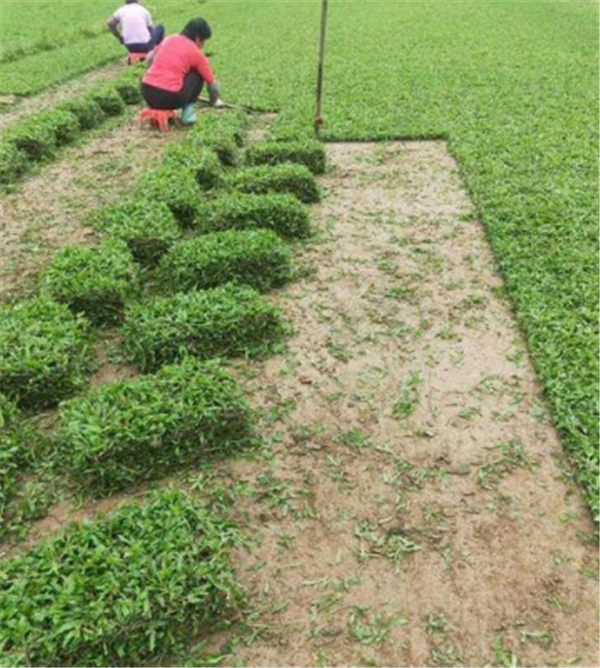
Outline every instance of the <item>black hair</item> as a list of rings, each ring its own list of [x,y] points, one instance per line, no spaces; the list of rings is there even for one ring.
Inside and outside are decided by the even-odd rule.
[[[212,35],[212,31],[207,21],[201,18],[190,20],[184,28],[181,34],[186,37],[194,41],[199,38],[203,40],[208,40]]]

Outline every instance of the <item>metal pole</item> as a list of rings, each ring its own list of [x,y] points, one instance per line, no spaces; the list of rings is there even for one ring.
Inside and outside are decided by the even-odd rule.
[[[325,62],[326,32],[327,28],[328,0],[322,0],[321,23],[318,72],[317,77],[316,100],[316,108],[314,124],[316,136],[320,138],[320,132],[324,122],[322,115],[322,102]]]

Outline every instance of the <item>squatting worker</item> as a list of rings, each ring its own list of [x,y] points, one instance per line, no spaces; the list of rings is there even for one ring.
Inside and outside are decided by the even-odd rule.
[[[150,108],[164,110],[182,109],[181,119],[186,125],[197,121],[196,104],[203,86],[206,82],[210,103],[216,107],[224,107],[220,98],[218,85],[207,58],[202,50],[212,33],[208,24],[202,17],[190,21],[185,27],[181,34],[169,37],[152,53],[149,59],[150,66],[142,81],[142,94]]]
[[[161,24],[154,26],[151,15],[139,0],[126,0],[126,4],[119,8],[107,23],[108,27],[115,37],[132,53],[148,53],[164,39],[165,31]]]

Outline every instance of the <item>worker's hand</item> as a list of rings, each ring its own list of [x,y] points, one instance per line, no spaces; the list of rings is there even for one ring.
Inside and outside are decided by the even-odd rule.
[[[225,107],[225,103],[219,98],[216,99],[212,106],[216,108],[221,109]]]

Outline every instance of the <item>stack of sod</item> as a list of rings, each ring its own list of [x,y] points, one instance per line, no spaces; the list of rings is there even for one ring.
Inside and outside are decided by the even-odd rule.
[[[37,114],[10,128],[4,133],[3,142],[10,144],[27,156],[29,160],[35,162],[52,156],[57,148],[71,142],[78,134],[80,130],[79,122],[76,116],[65,109],[54,109],[54,110]]]
[[[214,151],[224,166],[236,166],[239,161],[239,148],[243,143],[245,124],[241,114],[202,114],[194,128],[189,133],[185,143],[197,147],[208,148]]]
[[[189,355],[204,359],[222,356],[255,356],[270,352],[276,342],[284,337],[285,329],[279,310],[250,288],[233,284],[209,290],[179,294],[169,298],[161,297],[144,304],[134,305],[128,310],[124,327],[125,347],[131,359],[145,371],[152,371],[164,364],[175,362]]]
[[[277,165],[267,165],[243,168],[228,174],[227,179],[227,184],[231,189],[249,193],[263,194],[270,192],[281,192],[295,195],[299,200],[307,204],[318,202],[320,198],[320,190],[312,173],[306,166],[289,163],[284,163]]]
[[[185,227],[192,225],[201,202],[202,196],[192,170],[184,169],[172,163],[159,168],[145,172],[136,184],[136,192],[137,196],[151,201],[166,204],[174,215],[179,224]]]
[[[138,197],[122,204],[101,210],[94,215],[92,224],[112,237],[126,242],[136,261],[145,266],[154,266],[160,258],[182,235],[176,219],[167,204],[144,197]]]
[[[262,292],[284,285],[291,277],[291,262],[289,247],[272,231],[259,229],[242,231],[231,230],[204,235],[177,243],[162,259],[157,271],[158,284],[163,286],[171,292],[182,292],[197,289],[208,289],[230,282],[247,285]]]
[[[95,325],[104,325],[121,321],[125,304],[138,294],[139,282],[138,271],[131,252],[125,242],[117,239],[112,239],[97,247],[68,247],[59,253],[43,277],[43,287],[53,299],[69,306],[74,313],[82,313]]]
[[[23,301],[11,306],[0,307],[0,390],[22,406],[50,406],[83,387],[89,364],[89,352],[88,323],[84,318],[72,314],[67,306],[50,300],[44,297]]]
[[[182,491],[161,490],[151,495],[143,507],[132,503],[122,506],[110,516],[98,516],[92,521],[72,525],[64,531],[16,557],[3,560],[0,569],[0,590],[3,603],[0,609],[0,648],[5,666],[126,666],[157,665],[186,640],[201,632],[206,632],[239,604],[241,596],[229,562],[230,549],[238,543],[237,530],[230,523],[217,518]]]
[[[270,229],[286,239],[309,237],[310,229],[309,209],[292,195],[270,193],[262,195],[238,193],[234,192],[205,202],[200,206],[194,222],[194,229],[201,233],[230,229],[263,228]]]
[[[143,376],[133,380],[106,384],[84,396],[76,397],[61,405],[60,418],[60,439],[69,472],[77,486],[97,496],[113,493],[141,481],[163,477],[166,473],[201,461],[214,452],[228,453],[248,444],[251,438],[250,410],[234,380],[216,364],[187,359],[181,365],[164,367],[154,376]]]
[[[249,147],[244,157],[248,165],[271,165],[289,162],[301,164],[310,169],[313,174],[323,174],[326,169],[326,152],[323,144],[315,140],[299,140],[295,141],[279,141],[259,142]]]
[[[197,183],[201,190],[206,191],[216,188],[220,184],[221,178],[221,164],[217,155],[213,150],[206,148],[199,148],[188,143],[170,146],[165,152],[164,157],[164,162],[165,166],[176,170],[180,173],[189,170],[193,175]]]

